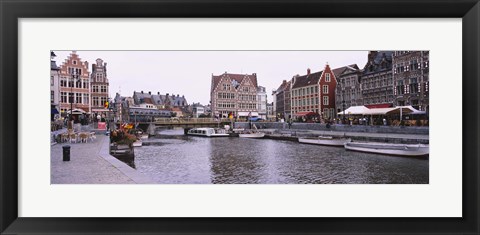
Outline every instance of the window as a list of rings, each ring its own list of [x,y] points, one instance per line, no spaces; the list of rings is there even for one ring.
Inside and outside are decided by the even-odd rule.
[[[69,93],[69,103],[73,103],[74,99],[74,93]]]
[[[328,94],[329,92],[328,85],[323,85],[322,90],[323,90],[323,94]]]
[[[93,106],[100,106],[99,101],[99,97],[95,97],[91,98],[93,99]]]
[[[65,79],[63,77],[60,82],[60,86],[62,87],[66,87],[67,85],[67,83]]]
[[[54,103],[54,91],[51,91],[51,103]]]
[[[329,105],[329,97],[327,96],[323,96],[323,105]]]
[[[89,94],[83,94],[83,104],[89,104]]]
[[[93,87],[92,85],[92,92],[97,93],[98,93],[98,86],[94,85]]]
[[[65,92],[61,92],[61,102],[63,103],[67,103],[67,93]]]
[[[313,94],[314,92],[314,87],[310,87],[310,93]]]
[[[54,76],[51,76],[51,86],[54,86]]]
[[[107,91],[107,86],[101,86],[101,91],[102,93],[106,93]]]
[[[76,93],[76,96],[75,103],[80,103],[78,104],[82,103],[82,94],[80,93]]]
[[[69,67],[68,69],[68,73],[70,74],[74,74],[81,75],[82,73],[82,69],[77,68],[73,68]]]
[[[99,73],[97,74],[96,75],[96,82],[103,82],[103,74]]]
[[[328,72],[325,77],[325,81],[328,82],[330,82],[330,75]]]

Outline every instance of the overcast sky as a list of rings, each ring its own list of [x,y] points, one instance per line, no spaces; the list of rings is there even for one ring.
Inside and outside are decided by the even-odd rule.
[[[103,59],[107,64],[107,74],[110,84],[109,92],[112,99],[118,91],[123,96],[132,96],[134,91],[140,91],[165,94],[166,93],[184,95],[189,103],[198,102],[208,105],[210,98],[211,74],[218,75],[224,73],[248,74],[257,73],[258,85],[266,87],[268,96],[268,102],[272,101],[271,92],[280,85],[283,80],[290,80],[295,74],[305,75],[308,67],[313,72],[321,71],[328,62],[332,69],[355,63],[362,69],[367,61],[367,51],[76,51],[80,58],[89,63],[89,69],[91,73],[91,66],[97,58]],[[56,60],[59,67],[72,51],[54,51],[57,56]]]

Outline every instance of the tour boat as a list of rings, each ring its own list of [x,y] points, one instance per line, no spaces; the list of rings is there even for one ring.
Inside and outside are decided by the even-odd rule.
[[[314,144],[318,145],[335,146],[344,146],[344,144],[351,141],[351,139],[343,137],[322,136],[321,136],[317,136],[319,137],[302,137],[298,138],[299,143]]]
[[[265,135],[265,133],[261,132],[242,132],[244,133],[240,133],[239,136],[241,138],[263,138]]]
[[[414,157],[427,156],[429,153],[429,146],[424,144],[394,144],[390,143],[356,142],[348,142],[343,146],[348,150],[371,153],[400,156],[410,156]]]
[[[193,128],[189,130],[188,129],[187,135],[201,136],[210,137],[228,137],[229,135],[226,131],[225,129],[213,128]]]

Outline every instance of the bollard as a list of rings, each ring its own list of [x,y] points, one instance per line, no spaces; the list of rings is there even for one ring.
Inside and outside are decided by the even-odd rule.
[[[70,146],[68,145],[66,145],[62,147],[63,149],[63,161],[70,161]]]

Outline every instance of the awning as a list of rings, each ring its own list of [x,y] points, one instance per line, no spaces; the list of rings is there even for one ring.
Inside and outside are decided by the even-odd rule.
[[[369,111],[369,109],[367,107],[363,106],[352,106],[350,107],[344,111],[339,112],[338,115],[343,115],[345,113],[347,115],[363,115]]]
[[[107,109],[92,109],[92,112],[109,112],[109,110]]]
[[[298,112],[293,115],[295,116],[300,117],[302,116],[306,116],[317,115],[319,115],[313,112],[310,112],[306,111],[304,112]]]
[[[51,114],[59,114],[58,110],[55,108],[51,108]]]
[[[258,112],[238,112],[238,116],[248,116],[250,115],[251,117],[258,116]]]
[[[74,114],[82,114],[86,113],[84,110],[80,109],[73,109],[73,111],[72,113],[70,109],[69,111],[68,109],[67,114],[73,113],[72,114],[76,115]]]

